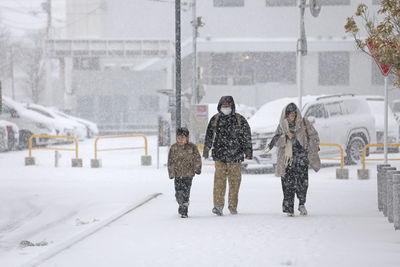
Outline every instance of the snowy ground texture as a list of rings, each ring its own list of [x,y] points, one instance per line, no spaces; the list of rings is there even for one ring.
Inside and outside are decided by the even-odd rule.
[[[160,158],[161,166],[157,169],[156,138],[149,138],[149,152],[153,158],[153,166],[145,167],[140,166],[141,151],[100,152],[99,156],[103,161],[103,169],[90,169],[90,160],[93,156],[93,140],[88,140],[80,144],[80,156],[84,162],[83,169],[70,168],[73,152],[62,152],[60,167],[54,168],[54,151],[32,151],[38,165],[27,167],[23,165],[27,151],[0,153],[0,267],[27,266],[80,266],[291,266],[319,267],[324,266],[369,266],[400,267],[400,231],[396,231],[383,215],[377,211],[376,180],[375,163],[368,163],[373,177],[369,180],[361,181],[356,178],[356,167],[350,168],[350,180],[335,180],[335,168],[322,169],[319,173],[310,172],[310,183],[307,205],[309,216],[286,217],[281,212],[282,194],[280,180],[273,175],[243,175],[239,198],[239,214],[235,216],[229,214],[225,207],[225,216],[217,217],[211,213],[212,204],[213,166],[205,166],[201,175],[196,177],[193,183],[188,219],[181,219],[178,215],[174,195],[173,182],[167,178],[167,170],[163,164],[166,160],[166,148],[162,149]],[[124,212],[138,205],[155,193],[162,194],[104,227],[100,228]],[[42,246],[19,246],[25,240]],[[140,146],[142,140],[132,141]]]

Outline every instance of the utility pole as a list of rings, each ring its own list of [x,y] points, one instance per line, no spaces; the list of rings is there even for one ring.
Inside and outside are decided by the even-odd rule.
[[[47,2],[43,2],[42,5],[42,9],[47,12],[47,17],[46,38],[44,47],[45,61],[45,67],[46,72],[45,77],[45,85],[46,101],[48,105],[52,105],[53,103],[53,98],[51,84],[51,62],[50,58],[47,57],[46,50],[46,44],[51,38],[52,30],[51,32],[52,22],[52,0],[47,0]]]
[[[192,100],[193,104],[198,104],[199,102],[199,88],[198,81],[199,71],[197,61],[198,61],[197,52],[197,46],[198,28],[204,26],[204,24],[202,21],[201,17],[197,17],[196,10],[196,0],[192,0],[192,31],[193,31],[192,35],[193,41],[192,39],[193,49],[193,72],[192,77],[193,75],[192,82]]]
[[[181,1],[179,0],[175,0],[175,56],[175,63],[176,79],[175,84],[176,82],[176,95],[175,93],[176,101],[176,129],[177,129],[182,126],[181,125]]]
[[[198,26],[197,22],[196,5],[196,0],[192,0],[192,32],[193,30],[192,35],[193,53],[192,58],[193,63],[192,82],[192,94],[193,104],[197,104],[198,102],[198,98],[197,77],[197,39],[198,31],[197,33]]]
[[[313,17],[318,17],[321,10],[320,0],[309,0],[309,5],[306,4],[307,0],[297,0],[297,4],[299,9],[299,28],[297,44],[297,62],[296,80],[298,92],[298,106],[300,110],[302,110],[303,78],[303,59],[302,57],[307,55],[307,40],[305,32],[304,16],[306,6],[310,7],[310,11]]]
[[[15,91],[14,74],[14,59],[13,48],[14,47],[10,46],[10,73],[11,83],[12,95],[12,99],[15,100]]]

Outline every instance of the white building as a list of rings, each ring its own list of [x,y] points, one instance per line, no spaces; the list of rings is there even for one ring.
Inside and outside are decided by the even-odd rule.
[[[267,101],[280,97],[297,95],[296,78],[296,43],[298,36],[298,10],[295,0],[197,0],[197,15],[202,17],[205,26],[199,29],[198,50],[199,65],[202,71],[200,83],[204,86],[206,94],[201,103],[217,102],[221,95],[232,95],[238,103],[259,107]],[[320,0],[323,5],[319,17],[313,18],[307,8],[305,14],[306,33],[308,41],[308,54],[304,59],[304,94],[356,93],[361,94],[383,94],[383,79],[374,62],[366,55],[356,50],[352,37],[345,34],[344,29],[346,18],[353,15],[359,3],[364,1],[375,13],[379,0]],[[114,40],[175,40],[175,8],[174,1],[148,0],[67,0],[67,39]],[[174,88],[173,82],[174,74],[170,69],[174,62],[173,57],[161,59],[135,58],[105,58],[93,57],[75,57],[68,66],[73,69],[66,87],[75,86],[72,90],[76,97],[76,103],[83,103],[83,89],[78,77],[83,75],[86,79],[85,71],[96,72],[104,78],[108,77],[107,70],[119,71],[127,69],[127,77],[136,70],[141,70],[154,75],[159,78],[156,83],[150,78],[146,91],[155,94],[156,89]],[[182,89],[191,92],[192,62],[191,0],[182,0]],[[96,66],[79,70],[83,63]],[[120,81],[121,93],[125,90]],[[131,97],[137,97],[136,93]]]

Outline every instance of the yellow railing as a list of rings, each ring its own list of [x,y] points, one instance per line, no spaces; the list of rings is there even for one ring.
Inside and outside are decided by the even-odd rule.
[[[29,157],[33,156],[32,155],[32,151],[33,149],[38,150],[52,150],[71,151],[75,151],[76,157],[77,159],[78,157],[78,143],[77,139],[73,136],[62,136],[48,135],[44,135],[34,134],[36,135],[32,135],[29,139]],[[57,139],[73,139],[75,143],[75,149],[64,148],[46,147],[32,147],[32,139],[34,138],[38,138]]]
[[[384,144],[368,144],[363,148],[362,153],[362,161],[363,169],[365,169],[365,161],[378,161],[385,160],[380,158],[378,159],[365,159],[366,149],[370,147],[384,147]],[[400,144],[388,144],[388,147],[400,147]],[[390,160],[400,160],[400,159],[387,159]]]
[[[340,160],[341,164],[341,168],[343,168],[344,162],[344,152],[342,146],[338,144],[324,143],[320,143],[320,146],[328,146],[332,147],[334,146],[339,148],[340,150],[340,158],[319,158],[322,160]]]
[[[111,151],[124,150],[128,150],[143,149],[145,150],[145,154],[147,157],[148,153],[148,144],[146,136],[142,135],[135,134],[131,134],[131,135],[109,136],[103,136],[97,137],[95,141],[95,145],[94,158],[97,159],[97,152],[100,151]],[[144,139],[145,146],[143,147],[126,147],[118,148],[100,149],[102,150],[97,149],[97,144],[100,139],[112,139],[127,138],[131,138],[134,137],[143,137]]]
[[[340,160],[341,164],[341,168],[343,168],[344,164],[344,151],[341,145],[337,144],[324,143],[320,143],[320,146],[334,146],[339,148],[341,153],[340,158],[319,158],[322,160]],[[204,144],[198,144],[198,148],[201,154],[202,151],[203,153],[204,148]]]

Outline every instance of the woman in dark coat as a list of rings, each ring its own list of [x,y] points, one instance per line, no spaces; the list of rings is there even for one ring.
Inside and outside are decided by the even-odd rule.
[[[301,215],[307,215],[307,211],[305,205],[308,186],[308,168],[309,163],[315,171],[319,170],[321,165],[318,153],[319,147],[319,137],[317,132],[310,122],[302,116],[300,111],[294,103],[290,103],[283,109],[279,125],[275,133],[274,137],[264,151],[266,153],[275,146],[278,148],[278,153],[276,169],[277,176],[281,176],[282,188],[284,197],[282,206],[283,212],[290,216],[294,216],[294,199],[296,194],[299,200],[299,205],[298,209]]]

